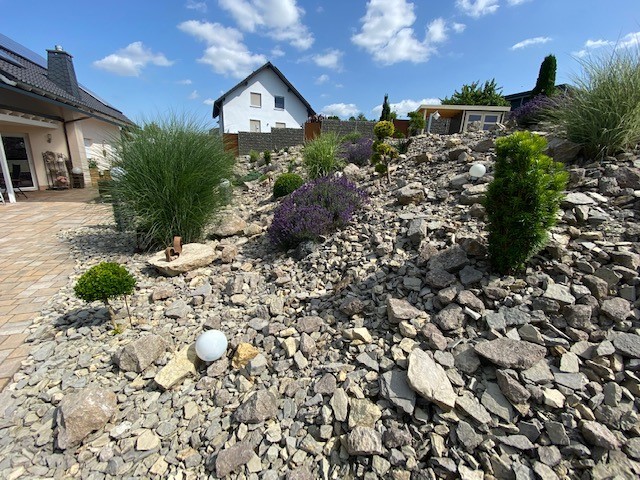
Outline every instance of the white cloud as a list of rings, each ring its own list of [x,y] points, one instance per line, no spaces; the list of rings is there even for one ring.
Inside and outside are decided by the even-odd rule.
[[[204,104],[212,106],[215,102],[215,99],[209,98],[208,98],[203,101]]]
[[[263,32],[278,41],[285,41],[301,50],[306,50],[312,46],[314,38],[302,21],[305,11],[298,6],[296,0],[218,0],[219,6],[229,12],[242,30],[250,32]]]
[[[605,47],[613,47],[617,49],[622,48],[640,48],[640,32],[633,32],[626,35],[617,41],[613,41],[601,39],[595,40],[590,39],[586,41],[582,49],[572,53],[575,57],[581,58],[585,57],[591,53],[594,50]]]
[[[314,83],[318,85],[321,85],[329,81],[330,79],[329,75],[323,74],[316,79]]]
[[[191,85],[193,83],[192,80],[188,79],[184,79],[176,82],[177,84],[184,85]]]
[[[323,115],[330,116],[336,115],[344,119],[357,115],[359,112],[359,110],[355,104],[336,103],[334,104],[328,105],[322,108],[321,112]]]
[[[123,76],[139,76],[144,68],[149,64],[166,67],[170,66],[174,63],[168,60],[162,53],[153,53],[149,48],[145,47],[141,41],[130,43],[127,47],[107,56],[100,60],[94,61],[92,65],[115,74]]]
[[[335,70],[341,70],[342,66],[341,61],[344,52],[336,49],[332,49],[327,51],[323,54],[318,54],[313,56],[312,59],[318,66]]]
[[[243,42],[243,36],[241,32],[233,28],[225,27],[217,23],[211,23],[202,21],[190,20],[177,25],[180,30],[204,42],[207,46],[199,62],[210,65],[216,73],[231,76],[237,78],[243,78],[268,60],[262,55],[251,53]]]
[[[187,9],[199,11],[203,13],[207,12],[207,6],[206,2],[202,1],[203,2],[198,2],[194,0],[187,0],[185,6]]]
[[[403,117],[407,117],[408,112],[416,111],[420,105],[427,104],[429,105],[440,104],[440,100],[436,98],[423,98],[422,100],[418,100],[404,99],[399,102],[395,103],[390,103],[390,110],[396,112],[399,118]],[[382,103],[371,110],[378,118],[380,116],[382,109]]]
[[[477,18],[488,14],[495,13],[499,7],[498,0],[456,0],[456,6],[466,14],[472,17]]]
[[[193,100],[199,98],[199,94],[197,90],[193,90],[189,96],[188,95],[188,99]]]
[[[547,43],[553,39],[549,37],[539,37],[529,38],[517,43],[510,47],[511,50],[516,50],[528,47],[528,46]]]
[[[271,56],[275,58],[277,58],[281,57],[285,55],[285,53],[278,45],[271,50]]]
[[[508,5],[511,6],[516,6],[527,2],[532,0],[507,0]]]
[[[466,29],[466,25],[461,23],[455,23],[455,21],[452,25],[452,29],[453,29],[455,33],[461,33]]]
[[[443,19],[438,18],[431,22],[426,31],[424,40],[419,40],[415,35],[413,27],[417,17],[414,12],[414,4],[405,0],[369,0],[365,16],[361,18],[362,26],[360,32],[351,37],[352,42],[368,51],[378,63],[389,65],[404,61],[416,63],[426,62],[436,50],[434,44],[446,40],[446,27]]]

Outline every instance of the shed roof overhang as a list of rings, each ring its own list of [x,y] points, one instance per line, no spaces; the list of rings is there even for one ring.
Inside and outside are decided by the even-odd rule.
[[[451,118],[457,116],[457,115],[466,111],[475,111],[498,112],[509,112],[512,108],[509,106],[495,106],[473,105],[434,105],[423,104],[416,110],[422,112],[426,117],[437,111],[442,118]]]

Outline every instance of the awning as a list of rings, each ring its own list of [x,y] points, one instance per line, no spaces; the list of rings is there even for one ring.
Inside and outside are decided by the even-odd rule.
[[[33,114],[20,112],[7,109],[0,109],[0,124],[7,124],[26,125],[54,129],[58,128],[60,126],[60,122],[48,118]]]

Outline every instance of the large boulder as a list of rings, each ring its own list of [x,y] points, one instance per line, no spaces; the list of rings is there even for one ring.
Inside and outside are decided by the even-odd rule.
[[[235,214],[231,213],[226,216],[222,220],[218,225],[211,233],[215,237],[219,237],[223,238],[238,235],[243,235],[244,231],[247,226],[247,222]]]
[[[148,260],[150,264],[158,270],[162,274],[168,276],[174,276],[199,268],[209,265],[216,259],[217,255],[215,248],[211,245],[196,243],[184,244],[180,256],[170,262],[167,262],[164,250],[157,253]]]
[[[127,372],[131,371],[139,373],[143,371],[165,352],[167,345],[163,338],[157,335],[146,335],[126,345],[115,354],[114,361],[122,371]]]
[[[80,391],[64,396],[56,412],[56,422],[58,426],[57,447],[63,450],[79,444],[84,438],[94,431],[101,429],[113,416],[116,411],[117,399],[114,393],[106,389],[95,387],[88,387]]]

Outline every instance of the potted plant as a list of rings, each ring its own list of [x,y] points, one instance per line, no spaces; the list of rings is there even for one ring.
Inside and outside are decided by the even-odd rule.
[[[97,162],[93,159],[89,158],[88,161],[89,173],[90,171],[91,185],[93,187],[97,187],[98,185],[98,181],[100,180],[100,176]]]

